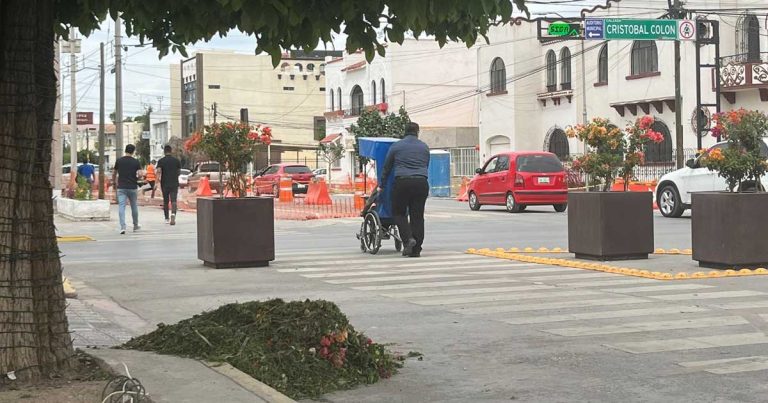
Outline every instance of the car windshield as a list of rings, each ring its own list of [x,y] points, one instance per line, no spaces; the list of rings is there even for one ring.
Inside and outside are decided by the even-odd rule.
[[[563,171],[563,167],[559,160],[555,156],[551,155],[538,154],[536,155],[523,155],[517,157],[517,172],[524,172],[541,173],[550,172],[559,172]]]
[[[187,169],[181,169],[180,171],[180,175],[189,175],[191,171]]]
[[[306,166],[287,166],[284,168],[284,172],[288,174],[310,174],[313,172]]]
[[[211,162],[213,163],[204,163],[199,166],[199,171],[202,172],[217,172],[219,169],[219,164],[215,162]]]

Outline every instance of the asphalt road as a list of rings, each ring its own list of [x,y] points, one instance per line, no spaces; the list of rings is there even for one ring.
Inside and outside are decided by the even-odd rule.
[[[469,247],[567,247],[567,213],[555,213],[551,207],[530,208],[521,214],[508,214],[498,207],[471,212],[464,203],[430,199],[427,217],[427,238],[421,260],[399,257],[389,242],[377,256],[361,254],[355,236],[360,219],[296,222],[278,221],[276,228],[277,258],[269,269],[207,270],[196,259],[194,215],[181,213],[177,227],[164,226],[160,210],[142,210],[143,231],[118,236],[114,222],[79,224],[57,221],[62,234],[90,234],[97,242],[62,244],[64,272],[86,291],[84,295],[99,295],[98,311],[135,335],[151,328],[153,323],[176,321],[227,302],[278,297],[286,299],[321,298],[337,302],[355,326],[399,352],[418,351],[424,354],[423,361],[409,360],[401,373],[388,381],[326,396],[330,402],[426,402],[522,401],[695,402],[765,401],[768,369],[768,329],[767,276],[666,282],[584,270],[523,263],[463,254]],[[690,218],[668,219],[655,216],[656,247],[690,248]],[[648,265],[693,267],[689,256],[649,259]]]

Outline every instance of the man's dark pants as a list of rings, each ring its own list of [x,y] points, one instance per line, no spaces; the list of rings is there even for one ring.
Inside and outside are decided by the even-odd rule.
[[[427,178],[419,176],[411,177],[399,177],[395,179],[392,196],[392,206],[394,219],[399,231],[400,236],[404,243],[411,238],[415,239],[416,243],[413,249],[413,253],[421,253],[425,233],[424,226],[424,219],[425,205],[429,192],[429,187]],[[406,214],[410,216],[410,225],[408,218]]]
[[[163,202],[163,208],[165,219],[169,219],[169,202],[170,200],[172,210],[172,214],[176,215],[177,209],[177,204],[178,186],[171,187],[167,186],[162,186]]]

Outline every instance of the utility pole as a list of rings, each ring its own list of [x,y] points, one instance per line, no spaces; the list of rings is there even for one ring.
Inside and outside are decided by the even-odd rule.
[[[122,82],[121,37],[121,19],[118,14],[115,24],[115,76],[116,84],[115,107],[115,123],[116,145],[115,159],[119,158],[122,155],[124,147],[123,140],[123,123],[122,94]]]
[[[99,123],[98,146],[99,158],[98,199],[105,199],[105,163],[104,159],[105,149],[105,135],[104,131],[105,127],[105,65],[104,44],[103,41],[100,45],[100,100]]]
[[[71,27],[69,41],[68,41],[70,57],[70,123],[71,127],[70,132],[70,189],[74,189],[76,184],[77,168],[77,117],[76,78],[76,69],[77,65],[76,56],[76,29]]]
[[[217,104],[215,101],[212,105],[213,121],[214,125],[216,123],[217,117]]]
[[[584,38],[581,41],[581,57],[582,79],[582,124],[586,125],[588,120],[587,109],[586,81],[586,77],[585,56],[586,58],[584,43]]]
[[[674,47],[675,83],[675,131],[676,163],[678,170],[684,166],[684,145],[682,119],[682,109],[681,78],[681,57],[680,40],[674,40]],[[674,4],[670,10],[670,18],[677,19],[681,17],[681,8],[680,0],[674,0]]]

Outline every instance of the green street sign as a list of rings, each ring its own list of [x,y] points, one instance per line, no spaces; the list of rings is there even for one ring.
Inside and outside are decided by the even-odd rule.
[[[579,24],[571,24],[564,22],[554,22],[549,25],[547,29],[547,33],[552,36],[561,37],[572,36],[576,37],[580,36],[580,28]]]
[[[604,39],[609,40],[623,39],[632,40],[678,40],[678,20],[651,20],[629,19],[604,19]]]

